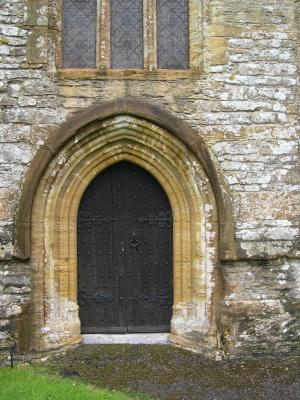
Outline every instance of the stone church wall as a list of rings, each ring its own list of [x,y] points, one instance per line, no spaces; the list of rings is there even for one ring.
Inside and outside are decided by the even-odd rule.
[[[300,2],[291,0],[203,0],[201,13],[202,23],[202,68],[195,78],[166,77],[124,79],[79,77],[59,73],[56,64],[58,48],[57,37],[61,28],[59,0],[0,0],[0,264],[0,347],[10,346],[22,334],[26,338],[26,321],[31,318],[27,311],[32,288],[30,260],[21,262],[14,256],[15,220],[23,184],[33,158],[37,151],[62,122],[91,105],[127,96],[154,104],[174,114],[199,133],[208,146],[212,157],[219,165],[230,188],[233,206],[238,259],[222,263],[225,282],[225,296],[221,312],[219,348],[235,352],[259,352],[291,349],[299,344],[300,269],[299,207],[300,203],[299,124],[299,88],[298,83]]]

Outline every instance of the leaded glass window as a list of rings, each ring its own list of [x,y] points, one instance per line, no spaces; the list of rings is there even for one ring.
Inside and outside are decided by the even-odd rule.
[[[63,66],[66,68],[92,68],[96,67],[96,32],[97,0],[64,0],[63,15]]]
[[[174,76],[182,70],[190,70],[191,75],[201,66],[202,54],[200,47],[202,30],[200,24],[202,13],[202,0],[59,0],[63,2],[62,45],[62,68],[82,68],[94,70],[78,72],[84,74],[93,74],[98,77],[115,76],[122,73],[126,76],[141,76],[144,72],[151,71],[150,77],[156,71],[160,73],[165,70],[179,70],[171,72]],[[128,74],[127,69],[137,70]],[[193,10],[193,15],[189,15],[189,10]]]
[[[167,69],[184,69],[189,67],[188,40],[188,0],[156,0],[157,8],[157,62],[158,68]]]
[[[110,0],[110,39],[111,61],[111,68],[144,68],[143,23],[143,0]]]

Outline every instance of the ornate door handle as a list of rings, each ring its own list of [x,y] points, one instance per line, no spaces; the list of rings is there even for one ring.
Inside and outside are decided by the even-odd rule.
[[[129,241],[129,245],[136,250],[137,250],[138,246],[140,245],[140,241],[137,233],[135,232],[134,231],[131,235],[131,237]]]

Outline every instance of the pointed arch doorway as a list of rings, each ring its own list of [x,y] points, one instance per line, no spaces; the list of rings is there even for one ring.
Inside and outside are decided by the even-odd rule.
[[[83,195],[93,180],[104,171],[119,162],[133,163],[149,173],[161,185],[171,204],[173,216],[173,277],[174,289],[170,335],[170,340],[180,345],[197,349],[212,349],[218,346],[218,333],[224,293],[224,281],[220,260],[236,259],[236,244],[234,238],[234,227],[230,193],[217,163],[212,160],[208,149],[198,133],[188,127],[178,118],[154,106],[132,99],[123,98],[109,103],[97,105],[75,116],[61,126],[40,149],[33,161],[23,189],[16,223],[17,229],[15,252],[16,258],[28,260],[32,269],[33,287],[27,329],[31,332],[30,341],[22,346],[32,350],[43,351],[78,343],[82,340],[79,314],[78,293],[77,221],[79,205]]]
[[[79,207],[77,223],[78,285],[78,302],[82,333],[121,333],[152,332],[169,332],[173,300],[173,246],[172,242],[173,228],[172,211],[168,197],[156,179],[144,169],[130,162],[123,161],[109,167],[93,179],[83,194]]]

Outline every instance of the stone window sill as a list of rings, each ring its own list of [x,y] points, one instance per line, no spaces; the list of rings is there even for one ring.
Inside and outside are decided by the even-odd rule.
[[[201,71],[198,69],[174,70],[168,70],[166,69],[162,70],[156,69],[158,70],[132,69],[123,70],[113,69],[81,69],[77,68],[71,69],[64,69],[60,68],[57,72],[57,77],[60,79],[122,79],[145,80],[163,80],[186,79],[198,79],[201,75]]]

